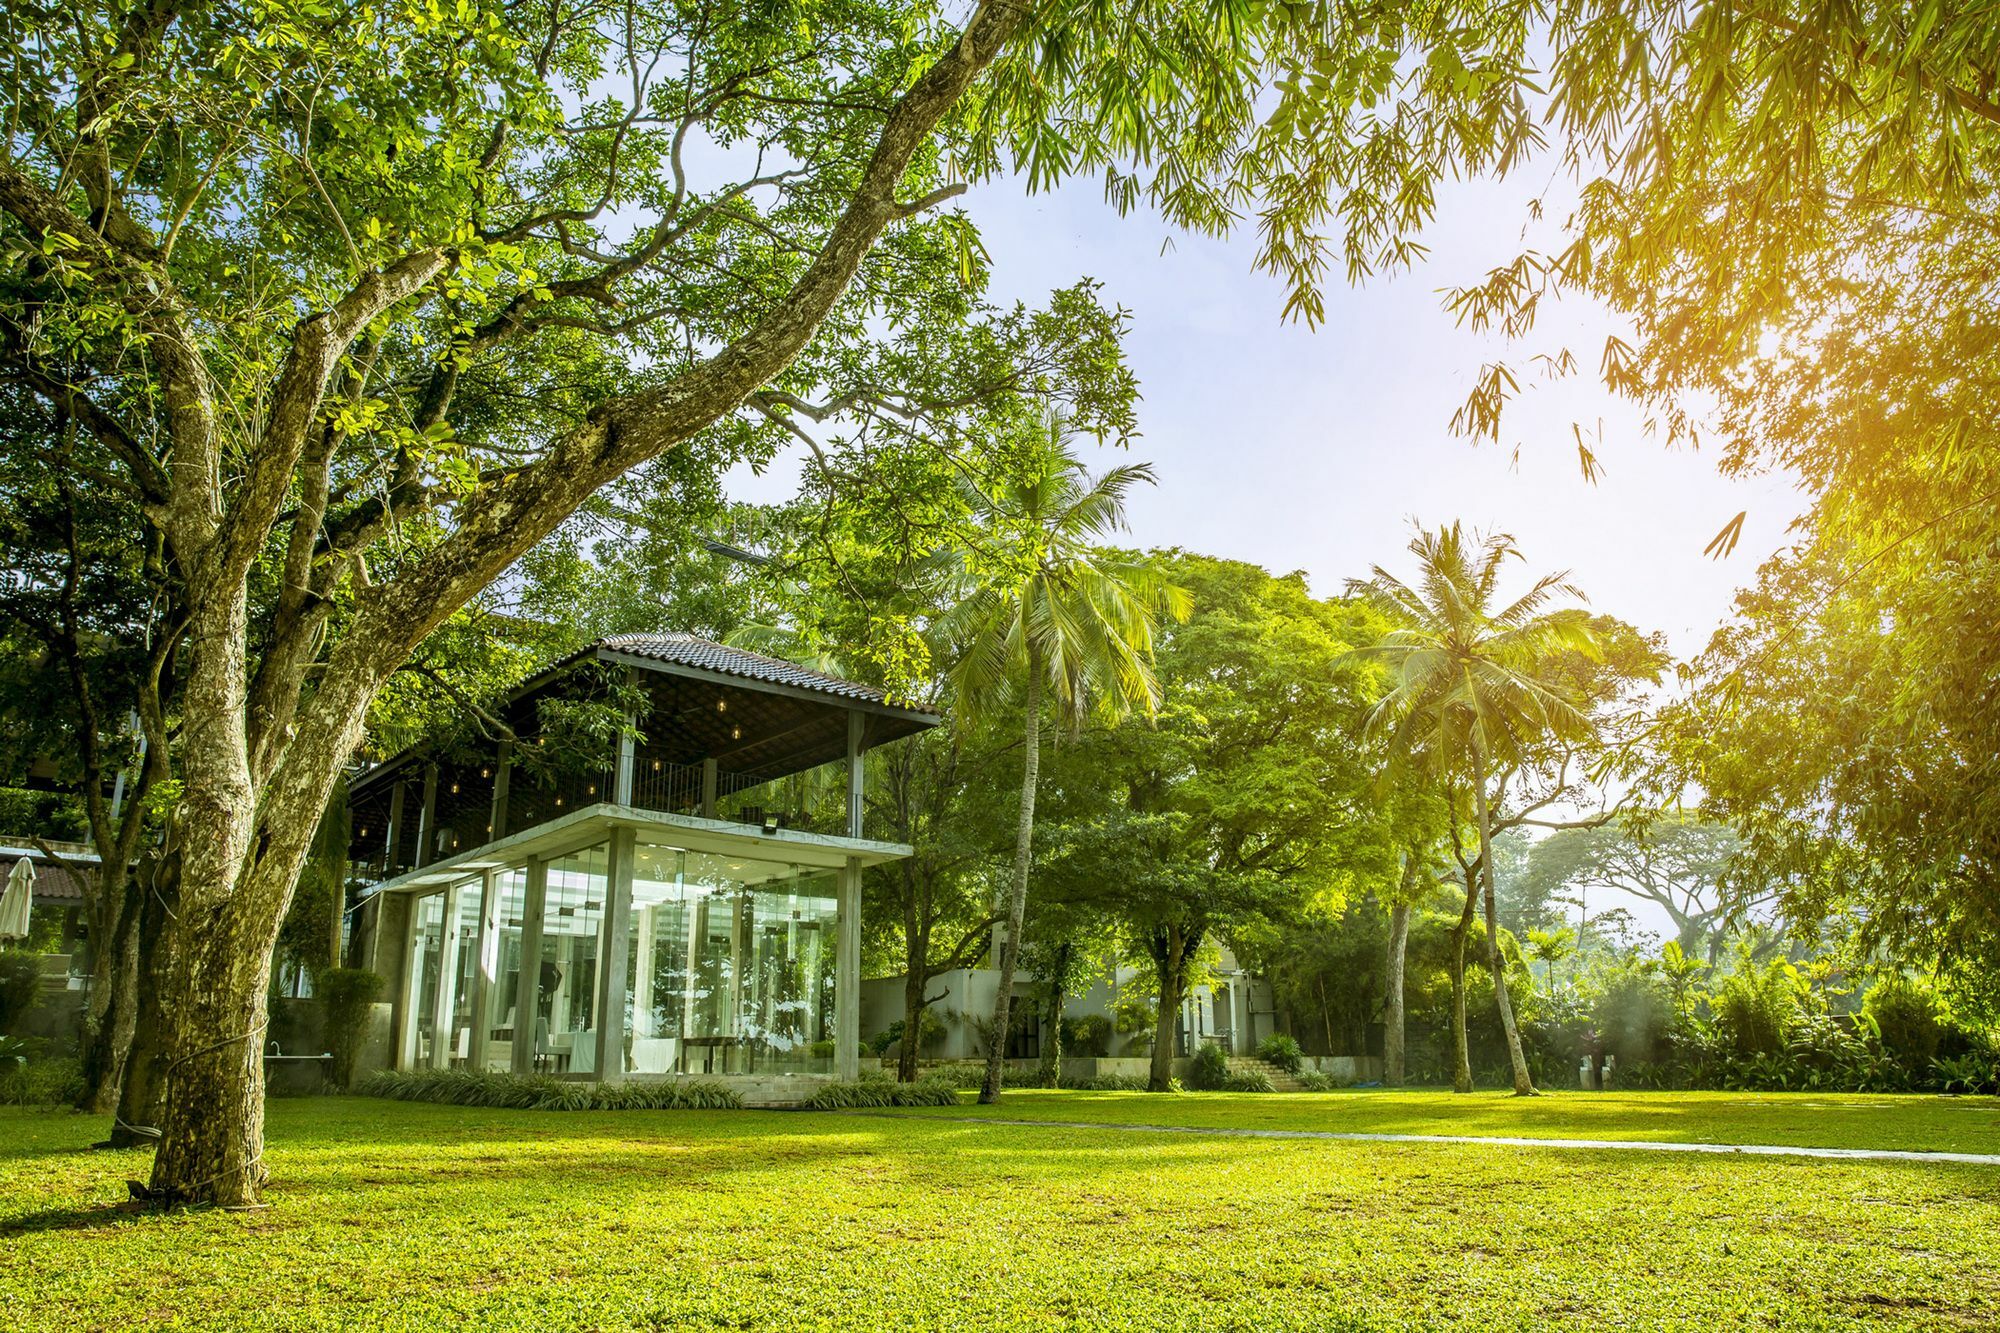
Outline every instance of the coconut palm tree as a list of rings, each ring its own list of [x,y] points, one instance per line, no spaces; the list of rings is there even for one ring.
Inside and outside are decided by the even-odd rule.
[[[1043,712],[1049,703],[1073,729],[1093,712],[1112,720],[1138,709],[1150,716],[1160,700],[1151,654],[1159,617],[1186,618],[1189,597],[1149,563],[1132,560],[1099,544],[1125,527],[1125,501],[1134,488],[1155,479],[1147,464],[1121,465],[1093,479],[1076,457],[1063,419],[1051,416],[1028,432],[991,486],[967,485],[972,531],[951,563],[954,602],[937,627],[950,655],[953,691],[962,708],[978,713],[1018,701],[1025,717],[1023,771],[1014,862],[982,1103],[998,1099],[1030,872]]]
[[[1495,775],[1531,759],[1535,747],[1551,740],[1584,740],[1593,732],[1592,721],[1556,686],[1552,668],[1569,651],[1595,655],[1595,641],[1580,609],[1547,610],[1556,597],[1584,598],[1562,573],[1546,575],[1515,601],[1494,609],[1504,564],[1520,555],[1512,538],[1502,534],[1469,540],[1458,523],[1435,532],[1421,531],[1409,544],[1421,572],[1415,588],[1376,565],[1369,580],[1350,582],[1350,593],[1367,601],[1398,627],[1358,652],[1387,662],[1394,683],[1368,716],[1367,735],[1386,741],[1403,763],[1426,763],[1470,787],[1477,830],[1488,956],[1518,1095],[1534,1095],[1505,979],[1497,932],[1492,835]]]

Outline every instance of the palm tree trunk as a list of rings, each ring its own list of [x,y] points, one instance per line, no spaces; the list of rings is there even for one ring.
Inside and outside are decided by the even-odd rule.
[[[1496,1002],[1508,1047],[1516,1096],[1532,1096],[1537,1094],[1526,1061],[1505,978],[1505,965],[1498,946],[1494,861],[1491,840],[1491,816],[1489,798],[1485,785],[1483,754],[1475,742],[1474,753],[1475,798],[1484,891],[1484,911],[1487,952],[1494,983]]]
[[[1001,1094],[1006,1046],[1010,1024],[1012,994],[1030,876],[1036,792],[1038,786],[1040,713],[1042,687],[1040,654],[1030,646],[1025,704],[1026,720],[1023,778],[1019,809],[1013,880],[1008,904],[1007,931],[1000,958],[1000,976],[985,1078],[978,1100],[983,1104],[995,1103]]]
[[[1401,1087],[1405,1080],[1405,958],[1411,905],[1404,900],[1392,905],[1388,949],[1384,1035],[1384,1082],[1386,1086]]]

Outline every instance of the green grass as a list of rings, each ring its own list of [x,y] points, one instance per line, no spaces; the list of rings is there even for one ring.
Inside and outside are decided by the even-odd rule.
[[[2000,1154],[2000,1098],[1907,1095],[1696,1093],[1550,1093],[1528,1100],[1490,1091],[1461,1097],[1433,1091],[1363,1091],[1254,1097],[1196,1093],[1168,1096],[1139,1093],[1010,1091],[996,1107],[969,1105],[929,1114],[1061,1121],[1402,1134],[1545,1137],[1942,1151]]]
[[[271,1104],[267,1210],[162,1217],[119,1212],[124,1178],[145,1173],[144,1154],[84,1151],[102,1124],[70,1116],[0,1111],[0,1327],[381,1328],[1037,1327],[1392,1329],[1992,1327],[2000,1323],[2000,1169],[1979,1166],[1208,1137],[962,1123],[920,1110],[862,1115],[634,1110],[561,1114],[346,1099]],[[1646,1102],[1338,1095],[1323,1098],[1215,1095],[1136,1099],[1136,1110],[1265,1125],[1273,1115],[1461,1128],[1660,1133]],[[1996,1117],[1991,1101],[1702,1098],[1683,1126],[1759,1125],[1758,1139],[1819,1123],[1848,1140],[1864,1120],[1820,1108],[1856,1101],[1896,1143],[1966,1141],[1956,1115]],[[1128,1114],[1118,1094],[1008,1094],[1003,1113],[1067,1119]]]

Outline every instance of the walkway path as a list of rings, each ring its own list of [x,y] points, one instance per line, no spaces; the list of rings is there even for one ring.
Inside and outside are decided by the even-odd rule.
[[[1001,1118],[984,1116],[907,1116],[891,1111],[855,1111],[850,1114],[1020,1127],[1202,1135],[1231,1137],[1429,1144],[1456,1144],[1544,1148],[1799,1157],[1842,1160],[1875,1160],[1965,1164],[2000,1167],[2000,1154],[1795,1146],[1787,1145],[1694,1143],[1661,1141],[1459,1135],[1434,1135],[1215,1127]]]

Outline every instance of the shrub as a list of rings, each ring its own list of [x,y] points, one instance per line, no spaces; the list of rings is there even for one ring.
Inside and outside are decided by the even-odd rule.
[[[1299,1072],[1304,1057],[1299,1043],[1289,1035],[1273,1034],[1259,1043],[1256,1049],[1258,1057],[1288,1073],[1295,1074]]]
[[[1788,1029],[1803,1016],[1798,971],[1788,962],[1779,959],[1760,969],[1745,958],[1715,991],[1711,1002],[1718,1032],[1733,1055],[1741,1059],[1782,1055]]]
[[[641,1080],[612,1084],[573,1082],[542,1075],[522,1075],[464,1070],[422,1070],[418,1071],[381,1071],[365,1079],[354,1089],[359,1095],[398,1100],[478,1107],[535,1110],[713,1110],[742,1108],[741,1096],[723,1084],[691,1079]]]
[[[23,950],[0,950],[0,1036],[10,1032],[17,1021],[39,1002],[41,955]]]
[[[1275,1093],[1275,1088],[1269,1077],[1260,1071],[1247,1072],[1224,1077],[1220,1087],[1221,1091],[1241,1093]]]
[[[1189,1083],[1198,1090],[1220,1090],[1229,1077],[1227,1053],[1217,1043],[1209,1042],[1202,1045],[1195,1054],[1189,1076]]]
[[[952,1063],[935,1068],[924,1076],[926,1081],[941,1081],[961,1091],[977,1091],[984,1085],[984,1064]],[[1009,1066],[1002,1069],[1002,1088],[1038,1088],[1043,1086],[1038,1069],[1017,1069]]]
[[[1615,1057],[1619,1070],[1662,1061],[1670,1052],[1672,1032],[1676,1017],[1672,995],[1664,980],[1634,968],[1621,970],[1611,975],[1595,1005],[1595,1027],[1603,1053]],[[1583,1052],[1579,1048],[1567,1062],[1569,1071],[1573,1071]],[[1569,1058],[1572,1053],[1564,1049],[1560,1054]]]
[[[806,1104],[810,1109],[831,1110],[889,1107],[954,1106],[959,1103],[959,1090],[949,1081],[939,1078],[927,1078],[915,1083],[901,1083],[882,1078],[864,1078],[859,1080],[824,1084]]]
[[[1895,973],[1878,979],[1864,999],[1864,1011],[1874,1023],[1884,1048],[1914,1075],[1929,1070],[1953,1024],[1938,995],[1928,986]]]
[[[933,1008],[927,1006],[921,1011],[919,1023],[919,1050],[933,1046],[946,1030],[946,1024]],[[899,1018],[867,1043],[876,1055],[882,1055],[897,1047],[903,1036],[906,1020]]]
[[[74,1107],[82,1098],[85,1088],[80,1062],[72,1057],[39,1058],[29,1055],[24,1058],[22,1052],[31,1048],[31,1043],[0,1040],[0,1104],[40,1108]]]
[[[1931,1074],[1941,1092],[1966,1094],[2000,1093],[2000,1058],[1989,1054],[1968,1054],[1960,1056],[1936,1059],[1932,1061]]]
[[[315,989],[323,1004],[325,1038],[333,1060],[333,1081],[338,1087],[347,1088],[353,1085],[356,1064],[365,1041],[371,1011],[383,988],[383,979],[372,971],[352,968],[330,968],[320,972],[315,980]]]
[[[1079,1056],[1103,1057],[1108,1054],[1113,1028],[1112,1020],[1106,1015],[1093,1013],[1083,1015],[1073,1019],[1065,1018],[1062,1023],[1065,1049]]]
[[[1337,1090],[1344,1085],[1332,1075],[1313,1070],[1300,1070],[1295,1077],[1303,1091],[1316,1092],[1327,1092]]]

